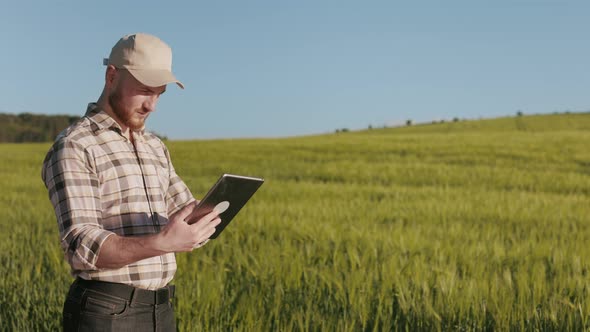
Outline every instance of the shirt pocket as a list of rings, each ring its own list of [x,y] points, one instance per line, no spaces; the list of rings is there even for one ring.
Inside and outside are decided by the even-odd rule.
[[[166,198],[166,194],[168,190],[170,183],[170,171],[168,167],[168,164],[158,160],[155,160],[153,164],[154,169],[155,168],[159,183],[164,199]]]

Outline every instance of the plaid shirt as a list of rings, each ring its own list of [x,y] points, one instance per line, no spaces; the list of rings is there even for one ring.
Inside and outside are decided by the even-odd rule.
[[[72,269],[72,275],[87,279],[121,283],[147,289],[156,289],[164,286],[171,281],[176,270],[176,261],[173,253],[141,260],[118,269],[99,269],[95,266],[102,244],[110,235],[137,236],[158,233],[168,221],[168,217],[194,200],[191,192],[175,172],[168,151],[162,142],[152,134],[141,131],[134,132],[135,145],[121,134],[121,129],[114,119],[91,103],[85,117],[62,132],[49,151],[43,164],[42,177],[48,190],[50,199],[54,207],[65,257]]]

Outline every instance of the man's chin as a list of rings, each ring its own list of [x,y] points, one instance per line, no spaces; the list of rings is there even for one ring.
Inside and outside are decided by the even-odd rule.
[[[133,125],[128,127],[133,131],[139,131],[143,129],[144,128],[144,124],[140,124],[142,125]]]
[[[145,125],[145,121],[143,120],[133,120],[129,121],[128,126],[131,130],[136,131],[143,129]]]

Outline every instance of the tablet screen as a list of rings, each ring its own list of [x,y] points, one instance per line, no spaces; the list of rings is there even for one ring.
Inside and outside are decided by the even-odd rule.
[[[209,238],[215,239],[225,228],[264,182],[265,179],[229,174],[224,174],[219,179],[199,203],[193,212],[191,218],[191,222],[195,222],[215,209],[220,212],[221,223],[216,228],[216,232]]]

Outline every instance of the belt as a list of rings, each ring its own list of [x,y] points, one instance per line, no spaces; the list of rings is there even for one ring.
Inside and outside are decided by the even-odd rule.
[[[74,284],[82,287],[88,289],[109,294],[126,300],[132,302],[138,302],[155,305],[167,303],[174,295],[175,286],[171,285],[155,290],[148,290],[124,284],[92,280],[86,280],[79,277],[75,280]]]

